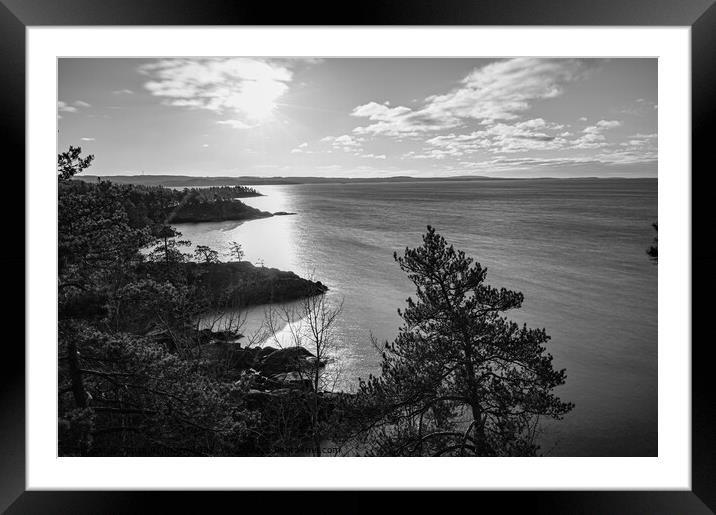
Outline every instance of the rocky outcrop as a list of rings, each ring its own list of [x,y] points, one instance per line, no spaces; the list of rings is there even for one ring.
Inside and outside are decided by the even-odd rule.
[[[213,263],[188,263],[187,265],[200,285],[208,290],[216,305],[228,305],[232,307],[242,307],[246,306],[290,301],[324,293],[329,289],[319,281],[312,281],[301,277],[292,272],[279,270],[274,268],[258,267],[248,262]]]
[[[318,362],[317,358],[309,351],[303,347],[290,347],[282,349],[276,349],[266,352],[264,347],[264,355],[260,363],[256,369],[266,376],[270,377],[295,371],[303,371],[304,375],[308,371],[314,369],[316,365],[320,366],[324,366],[325,362]]]
[[[269,391],[288,388],[308,391],[312,389],[312,383],[311,378],[317,369],[321,369],[328,363],[324,360],[320,360],[308,350],[302,347],[290,347],[278,349],[270,346],[241,348],[241,336],[233,333],[231,338],[208,336],[209,343],[201,347],[201,357],[207,361],[226,363],[228,367],[226,373],[227,377],[236,380],[244,380],[249,379],[253,388],[260,391]],[[239,336],[239,339],[230,339],[234,336]]]

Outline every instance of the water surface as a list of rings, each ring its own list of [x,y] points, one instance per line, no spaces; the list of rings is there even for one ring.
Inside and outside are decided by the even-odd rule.
[[[267,211],[290,211],[298,214],[239,223],[227,222],[176,225],[185,239],[217,249],[228,259],[228,241],[242,243],[249,261],[314,277],[329,286],[329,302],[343,301],[343,312],[337,330],[342,346],[338,355],[343,368],[342,388],[353,388],[356,378],[378,372],[379,358],[370,341],[371,334],[381,340],[395,338],[400,321],[396,311],[413,291],[412,285],[393,260],[393,252],[419,245],[427,224],[433,225],[446,239],[488,268],[487,283],[524,292],[524,307],[510,315],[516,321],[546,328],[552,339],[548,345],[556,367],[567,369],[567,383],[557,391],[562,398],[577,406],[562,422],[546,425],[542,443],[543,454],[567,456],[652,456],[657,454],[657,269],[644,254],[654,235],[651,224],[657,220],[657,180],[585,179],[581,180],[492,180],[449,182],[285,185],[256,187],[267,196],[243,199],[248,204]],[[254,325],[259,323],[265,308],[252,308],[249,318]]]

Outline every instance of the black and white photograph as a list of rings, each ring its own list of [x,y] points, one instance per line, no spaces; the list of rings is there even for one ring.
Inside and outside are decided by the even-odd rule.
[[[59,457],[658,457],[658,62],[657,58],[433,57],[158,57],[150,58],[57,58],[57,450]]]

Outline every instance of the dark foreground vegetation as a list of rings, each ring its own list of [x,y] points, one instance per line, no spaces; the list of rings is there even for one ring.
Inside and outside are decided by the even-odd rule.
[[[395,260],[416,286],[416,295],[400,313],[404,321],[394,342],[375,343],[382,374],[361,380],[353,393],[335,392],[336,350],[341,344],[334,331],[342,307],[327,303],[324,285],[285,272],[244,263],[239,243],[232,246],[236,262],[220,263],[217,251],[199,245],[192,256],[185,252],[188,245],[168,223],[192,193],[103,182],[85,183],[71,179],[92,163],[74,147],[58,157],[59,202],[58,261],[59,455],[64,456],[143,456],[322,455],[321,446],[339,447],[341,454],[404,456],[470,455],[475,456],[536,455],[539,418],[560,418],[573,407],[554,396],[553,389],[565,382],[565,372],[554,370],[544,345],[549,338],[544,330],[517,326],[501,314],[522,304],[522,294],[485,285],[486,270],[449,244],[429,226],[420,247],[409,249]],[[268,304],[294,300],[293,308],[269,309],[263,334],[244,334],[240,308],[254,304]],[[194,205],[235,202],[219,191],[196,195]],[[278,334],[292,320],[289,343],[279,344]],[[277,344],[256,345],[273,339]]]

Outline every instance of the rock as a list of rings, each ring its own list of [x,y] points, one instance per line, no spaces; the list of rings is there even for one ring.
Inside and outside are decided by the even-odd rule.
[[[268,377],[278,374],[291,372],[299,370],[309,370],[315,366],[315,356],[309,351],[303,347],[290,347],[276,350],[266,355],[257,367],[262,374]]]
[[[298,213],[292,212],[279,211],[272,214],[275,216],[284,216],[291,215],[295,215]]]
[[[217,344],[234,344],[244,337],[244,335],[233,331],[227,330],[213,331],[209,328],[198,330],[198,335],[200,342],[204,344],[208,343]]]
[[[260,349],[258,353],[258,357],[262,359],[266,357],[268,355],[280,349],[270,346],[266,346],[261,348]]]
[[[235,369],[242,370],[249,370],[254,369],[261,359],[259,355],[261,349],[254,347],[252,348],[239,348],[235,349],[231,356],[230,366]]]

